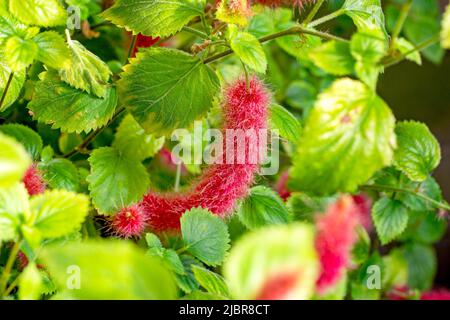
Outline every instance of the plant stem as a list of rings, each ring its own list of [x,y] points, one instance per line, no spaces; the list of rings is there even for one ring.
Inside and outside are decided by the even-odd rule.
[[[17,276],[7,289],[5,290],[4,295],[4,296],[8,296],[11,292],[18,284],[20,277],[21,276]]]
[[[22,240],[18,240],[14,245],[11,250],[6,264],[1,277],[0,280],[0,297],[1,299],[4,295],[5,290],[9,279],[11,274],[11,271],[15,261],[21,245]]]
[[[397,21],[392,34],[392,38],[390,46],[391,50],[395,49],[396,42],[402,30],[411,8],[413,1],[414,0],[407,0],[403,5],[400,12],[400,15]]]
[[[106,128],[113,122],[114,122],[123,111],[125,111],[125,108],[120,108],[114,115],[111,119],[106,125],[99,129],[95,130],[88,134],[81,144],[76,147],[71,151],[67,153],[62,156],[64,158],[69,158],[82,151]]]
[[[127,61],[125,61],[125,65],[128,61],[128,59],[130,59],[133,53],[136,43],[137,39],[137,35],[133,35],[130,46],[127,57]]]
[[[312,21],[318,12],[325,1],[326,0],[318,0],[317,2],[311,10],[307,17],[306,18],[303,22],[303,24],[308,25],[308,23]]]
[[[415,190],[406,188],[389,186],[385,185],[379,185],[373,184],[375,185],[364,185],[361,187],[362,189],[380,191],[387,191],[405,193],[411,194],[416,196],[424,200],[429,202],[438,208],[443,210],[450,211],[450,205],[445,204],[435,200]]]
[[[316,20],[315,20],[308,24],[308,27],[314,27],[329,21],[338,17],[344,14],[345,12],[345,10],[344,9],[340,9],[330,14]]]
[[[179,163],[177,165],[176,172],[176,176],[174,190],[176,192],[178,192],[180,187],[181,174],[182,164],[182,163],[179,159]]]
[[[330,34],[305,27],[298,25],[290,28],[286,30],[275,33],[258,39],[260,43],[264,43],[275,39],[280,37],[299,34],[307,34],[317,36],[329,40],[334,40],[344,42],[348,42],[348,40]],[[227,56],[233,54],[232,50],[225,51],[205,59],[204,63],[207,64]]]
[[[206,40],[209,39],[208,35],[205,33],[193,28],[186,26],[185,25],[182,29],[183,31],[196,35],[201,38]]]
[[[403,61],[409,55],[418,51],[421,51],[436,43],[440,42],[440,34],[436,34],[436,35],[426,40],[419,44],[413,49],[408,52],[404,53],[397,57],[393,59],[387,60],[384,64],[385,68],[390,67],[399,63]]]
[[[3,104],[6,99],[7,94],[12,82],[14,74],[15,73],[11,71],[3,93],[1,98],[0,101],[0,110],[2,110],[2,108]]]

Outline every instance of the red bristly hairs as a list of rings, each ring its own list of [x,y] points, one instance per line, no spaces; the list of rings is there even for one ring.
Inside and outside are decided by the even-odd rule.
[[[44,193],[46,189],[46,184],[43,179],[41,174],[37,168],[38,167],[34,164],[27,169],[23,178],[23,182],[27,190],[29,195],[31,196],[39,194]]]
[[[144,211],[140,205],[135,205],[128,207],[124,208],[120,211],[112,218],[110,226],[114,235],[118,237],[125,238],[138,237],[145,231],[147,224],[147,218]]]
[[[161,231],[178,230],[180,226],[180,218],[187,210],[198,207],[204,208],[219,216],[223,217],[232,212],[237,200],[247,195],[249,187],[253,182],[256,173],[259,168],[259,164],[248,160],[248,156],[256,154],[260,155],[263,148],[249,150],[251,138],[246,137],[245,141],[246,157],[244,163],[240,164],[236,160],[238,156],[238,148],[233,148],[234,165],[223,160],[223,164],[215,164],[208,167],[186,193],[176,193],[162,194],[155,192],[151,192],[145,196],[141,204],[147,214],[149,226],[155,231]],[[262,129],[267,129],[267,111],[270,100],[270,94],[263,84],[257,78],[253,78],[248,83],[242,79],[228,87],[224,93],[224,117],[225,121],[222,131],[225,138],[227,129],[238,130],[253,130],[257,133]],[[223,146],[223,158],[227,154],[225,140]],[[260,141],[256,144],[260,146]]]

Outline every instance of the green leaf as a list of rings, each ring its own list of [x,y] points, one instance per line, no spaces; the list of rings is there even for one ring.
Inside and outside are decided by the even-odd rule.
[[[49,67],[56,69],[67,68],[70,62],[70,52],[62,36],[56,32],[52,31],[46,31],[48,32],[43,32],[34,37],[33,40],[37,45],[38,51],[36,59],[40,61]],[[80,68],[79,64],[76,68]]]
[[[181,300],[192,300],[199,301],[218,300],[230,300],[225,297],[210,293],[201,291],[200,290],[196,290],[191,293],[187,295],[182,297]]]
[[[58,0],[29,0],[25,1],[9,0],[9,10],[15,17],[24,23],[30,25],[34,25],[46,27],[65,25],[67,20],[67,13]]]
[[[358,33],[354,34],[351,41],[350,48],[352,56],[355,58],[356,62],[355,69],[357,76],[375,91],[379,73],[384,69],[378,65],[383,57],[387,54],[388,47],[382,33],[378,31],[371,31],[373,32]]]
[[[228,288],[223,277],[209,270],[199,266],[193,265],[192,268],[195,277],[202,287],[206,289],[207,292],[221,296],[225,297],[229,296]]]
[[[36,300],[40,298],[43,287],[43,279],[41,273],[38,269],[35,263],[29,263],[21,274],[19,280],[18,287],[19,285],[19,290],[18,294],[20,300]]]
[[[244,235],[233,247],[224,265],[223,273],[234,299],[306,299],[311,298],[315,290],[315,283],[320,271],[319,263],[314,245],[314,231],[311,225],[297,223],[284,226],[270,226]],[[273,292],[271,288],[287,281],[293,284],[284,290]]]
[[[302,190],[324,195],[334,193],[338,191],[349,192],[355,191],[358,186],[364,183],[378,170],[391,164],[395,142],[394,127],[395,121],[394,116],[386,103],[361,82],[348,79],[339,79],[332,86],[321,94],[305,125],[298,147],[297,154],[290,176],[290,186],[292,190]]]
[[[206,264],[214,266],[220,264],[223,260],[226,253],[229,248],[229,236],[226,224],[219,217],[214,215],[205,209],[197,208],[186,212],[180,219],[182,236],[185,245],[188,251],[194,256]]]
[[[144,166],[138,161],[121,154],[113,148],[99,148],[94,151],[89,158],[89,162],[91,166],[91,174],[86,178],[89,183],[89,188],[94,206],[99,210],[101,214],[113,214],[118,210],[124,207],[140,200],[146,191],[149,184],[149,176]]]
[[[289,222],[289,213],[286,206],[280,197],[272,190],[264,186],[256,186],[251,189],[250,194],[242,203],[238,211],[239,218],[244,225],[249,229],[256,229],[265,225],[278,224],[285,224]]]
[[[293,192],[289,198],[287,204],[289,210],[292,214],[295,219],[300,221],[313,223],[315,220],[315,214],[319,212],[325,212],[328,207],[339,199],[335,196],[329,197],[313,197],[306,194],[302,192]]]
[[[34,160],[38,159],[43,147],[43,143],[41,137],[34,131],[28,127],[23,125],[17,124],[8,124],[0,126],[0,132],[15,139],[17,141],[21,143],[25,148],[29,154]]]
[[[394,155],[394,163],[397,169],[401,170],[403,172],[413,181],[422,181],[426,180],[430,173],[440,164],[441,154],[440,146],[437,140],[429,130],[425,124],[412,121],[405,121],[397,124],[395,132],[396,132],[398,143],[398,147]]]
[[[137,122],[132,115],[128,114],[122,121],[117,130],[113,144],[113,146],[122,153],[140,161],[152,157],[163,147],[165,139],[164,137],[158,138],[150,134],[146,134],[143,128]]]
[[[177,284],[184,293],[190,293],[195,290],[199,289],[199,284],[195,278],[192,268],[195,265],[202,266],[201,262],[189,255],[181,255],[180,258],[182,262],[185,269],[185,274],[175,274],[175,277]]]
[[[22,183],[18,183],[5,188],[4,187],[0,188],[0,242],[12,240],[18,235],[18,230],[24,215],[29,214],[29,210],[28,193],[25,187]]]
[[[21,145],[15,140],[0,133],[0,150],[2,151],[0,154],[0,187],[7,187],[13,185],[17,182],[21,180],[25,172],[31,164],[31,160],[23,146]]]
[[[383,261],[380,256],[378,252],[375,252],[360,268],[353,273],[352,278],[350,282],[351,298],[354,300],[376,300],[380,299],[382,291],[381,289],[369,288],[368,284],[372,282],[370,278],[374,279],[377,275],[383,278],[385,275],[385,267]],[[369,268],[373,268],[374,267],[378,267],[379,272],[378,274],[371,272]]]
[[[43,238],[58,238],[69,234],[77,230],[81,225],[88,213],[89,206],[89,202],[86,196],[65,191],[56,190],[44,192],[44,194],[33,197],[30,202],[31,210],[33,214],[32,221],[27,222],[38,230]]]
[[[16,36],[9,38],[6,42],[4,54],[7,65],[10,66],[12,71],[17,72],[23,71],[25,69],[32,63],[37,56],[39,50],[37,44],[33,40],[23,39]]]
[[[237,31],[237,26],[235,31],[231,31],[232,35],[230,40],[230,44],[231,48],[243,63],[253,70],[259,73],[265,73],[267,69],[267,61],[266,56],[261,44],[256,37],[249,33]]]
[[[154,247],[147,250],[147,255],[152,256],[154,256],[160,258],[164,265],[169,269],[175,273],[178,274],[182,275],[186,274],[185,271],[184,267],[178,255],[174,250],[170,249],[162,248],[158,247]]]
[[[388,255],[383,256],[383,263],[385,267],[385,274],[383,278],[383,288],[390,288],[395,287],[399,288],[407,286],[408,270],[408,265],[403,253],[403,249],[396,248],[391,250]]]
[[[334,75],[341,76],[353,74],[354,70],[355,61],[350,52],[350,47],[348,43],[333,40],[325,43],[320,46],[313,49],[309,52],[309,56],[314,63],[319,67],[329,73]]]
[[[400,236],[406,228],[409,219],[408,210],[400,201],[394,199],[383,197],[375,203],[372,209],[372,216],[377,232],[382,244],[385,245]]]
[[[164,268],[158,259],[147,256],[132,244],[127,242],[111,241],[91,241],[63,246],[45,247],[40,257],[61,290],[59,297],[63,298],[67,296],[77,299],[137,300],[172,299],[176,298],[176,287],[170,272]]]
[[[450,3],[446,8],[444,16],[442,22],[441,41],[442,47],[448,49],[450,49]]]
[[[142,50],[137,54],[137,58],[132,60],[131,64],[127,65],[121,79],[118,83],[123,104],[129,109],[135,118],[147,132],[158,135],[169,134],[176,128],[185,128],[191,126],[193,122],[205,116],[212,105],[212,101],[219,89],[219,80],[213,71],[198,59],[178,50],[163,48],[153,48]]]
[[[422,65],[422,59],[419,51],[416,51],[414,45],[404,38],[398,38],[396,42],[395,43],[395,49],[399,51],[402,54],[407,54],[406,59],[414,62],[418,64],[418,65]]]
[[[87,133],[97,129],[107,124],[114,114],[116,108],[118,96],[115,88],[108,88],[106,98],[98,98],[71,87],[59,79],[57,75],[53,72],[45,72],[40,75],[41,81],[37,82],[34,96],[32,101],[28,104],[28,108],[33,112],[33,118],[42,123],[51,124],[53,129],[60,129],[65,132],[75,132],[79,133],[83,131]]]
[[[0,107],[0,112],[5,110],[15,102],[19,96],[22,88],[25,82],[25,71],[21,71],[17,72],[14,72],[8,91],[2,105]],[[7,65],[0,61],[0,97],[3,96],[5,88],[6,88],[10,75],[12,71]]]
[[[427,197],[439,202],[442,202],[443,199],[441,190],[439,185],[434,178],[430,176],[425,181],[421,182],[406,182],[405,187]],[[410,193],[402,193],[397,196],[404,204],[412,210],[417,211],[433,211],[437,209],[435,204],[422,198]]]
[[[407,229],[404,234],[402,239],[411,240],[415,242],[426,244],[432,244],[437,242],[443,237],[447,230],[447,224],[446,220],[440,217],[434,212],[413,212],[410,217]]]
[[[407,245],[404,249],[404,255],[408,265],[408,286],[413,289],[418,289],[423,291],[428,290],[432,287],[437,269],[437,261],[436,254],[433,247],[420,244],[415,244],[414,243]]]
[[[167,37],[179,31],[193,18],[204,14],[204,1],[198,0],[117,0],[113,6],[101,14],[104,18],[125,29],[136,34],[140,33],[147,36],[154,36]]]
[[[280,136],[295,144],[297,143],[302,129],[300,123],[295,116],[282,106],[277,104],[272,104],[270,107],[270,123],[272,130],[278,130]]]
[[[61,159],[53,159],[52,160],[40,163],[38,167],[43,176],[44,179],[51,188],[56,189],[63,189],[69,191],[78,191],[79,185],[79,175],[77,167],[69,160],[65,159]]]
[[[437,1],[414,0],[410,12],[405,22],[403,31],[407,39],[411,41],[415,45],[427,40],[435,36],[441,32],[441,24],[440,9]],[[444,55],[444,51],[438,43],[423,50],[422,52],[427,59],[437,64],[441,62]]]
[[[62,80],[75,88],[86,91],[87,93],[96,95],[98,97],[103,98],[107,97],[109,89],[108,82],[112,73],[111,72],[107,64],[94,54],[85,48],[80,42],[71,39],[69,34],[67,31],[67,41],[70,52],[70,61],[65,68],[60,70],[59,74]]]
[[[161,242],[159,238],[155,234],[151,233],[146,233],[145,237],[147,245],[151,248],[155,247],[157,248],[161,248],[163,247]]]
[[[345,12],[353,21],[357,27],[359,31],[366,31],[381,30],[387,37],[387,33],[385,27],[385,19],[381,5],[381,0],[346,0],[342,8]]]

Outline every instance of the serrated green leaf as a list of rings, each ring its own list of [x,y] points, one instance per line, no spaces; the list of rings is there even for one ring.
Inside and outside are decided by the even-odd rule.
[[[409,240],[418,243],[428,244],[432,244],[437,242],[443,237],[447,230],[447,224],[446,220],[440,217],[434,212],[413,212],[410,217],[407,229],[403,235],[402,240]]]
[[[279,135],[294,144],[297,144],[302,128],[300,123],[295,116],[282,106],[277,104],[272,104],[269,111],[270,115],[270,123],[272,130],[279,130]]]
[[[43,285],[43,280],[40,272],[37,267],[35,263],[29,263],[21,274],[20,276],[18,285],[19,287],[18,295],[20,300],[36,300],[40,298]]]
[[[61,290],[62,297],[68,294],[71,298],[88,300],[95,299],[128,300],[174,299],[176,295],[176,288],[171,273],[155,258],[147,256],[130,242],[104,241],[91,241],[63,246],[56,246],[44,248],[40,257]],[[114,278],[112,282],[111,275]]]
[[[256,186],[251,189],[250,194],[242,203],[238,211],[239,218],[244,225],[249,229],[256,229],[265,225],[278,224],[285,224],[289,222],[289,213],[286,206],[280,197],[272,190],[264,186]]]
[[[228,288],[224,278],[218,274],[215,273],[209,270],[199,266],[193,265],[192,268],[195,277],[202,287],[206,289],[210,293],[221,296],[225,297],[229,296]]]
[[[213,71],[198,59],[178,50],[163,48],[153,48],[142,50],[137,54],[137,58],[132,60],[130,64],[125,67],[121,79],[118,83],[120,93],[123,98],[123,103],[147,132],[160,135],[169,134],[176,128],[185,128],[191,126],[194,121],[206,115],[212,105],[212,101],[219,88],[219,80]]]
[[[333,40],[334,41],[329,41],[311,50],[308,55],[315,64],[322,69],[331,74],[339,76],[349,75],[353,73],[354,71],[355,60],[354,59],[350,52],[350,48],[349,44],[344,42],[340,42]]]
[[[316,280],[320,271],[319,263],[314,245],[314,231],[310,225],[297,223],[284,226],[270,226],[244,235],[232,249],[225,263],[223,272],[229,286],[233,298],[240,299],[309,299],[314,293]],[[277,285],[279,281],[288,281],[294,285],[281,292],[273,292],[269,289]]]
[[[378,65],[381,60],[387,53],[388,48],[384,36],[380,31],[375,30],[370,32],[361,32],[354,34],[351,40],[350,48],[352,56],[356,59],[355,69],[356,73],[359,78],[373,89],[374,89],[375,91],[379,73],[384,69]]]
[[[407,54],[405,58],[416,63],[419,65],[422,65],[422,59],[419,51],[416,51],[414,45],[404,38],[400,38],[399,37],[395,43],[395,49],[399,51],[402,54]]]
[[[38,230],[43,238],[58,238],[76,231],[81,225],[88,213],[89,206],[89,202],[86,196],[64,191],[56,190],[52,191],[48,191],[41,195],[36,196],[31,199],[30,204],[33,217],[28,223]]]
[[[145,237],[147,245],[151,248],[155,247],[157,248],[161,248],[163,247],[161,242],[159,238],[155,234],[151,233],[146,233]]]
[[[346,0],[342,8],[345,12],[353,21],[357,27],[359,31],[368,31],[379,30],[383,32],[386,37],[387,33],[385,27],[385,19],[381,5],[381,0]]]
[[[158,138],[151,134],[146,134],[144,129],[137,122],[132,115],[128,114],[122,121],[117,130],[113,144],[114,147],[121,152],[140,161],[152,157],[163,147],[165,139],[164,137]]]
[[[9,10],[15,17],[24,23],[30,25],[34,25],[46,27],[65,25],[67,20],[67,13],[58,0],[28,0],[24,1],[16,0],[9,0]]]
[[[2,105],[0,107],[0,112],[4,111],[16,101],[20,94],[22,88],[25,82],[25,71],[21,71],[17,72],[14,72],[9,88]],[[6,87],[10,76],[12,71],[2,60],[0,63],[0,97],[3,96]]]
[[[304,127],[303,134],[298,145],[297,156],[294,161],[294,166],[290,174],[290,186],[292,190],[301,190],[308,191],[318,194],[332,194],[338,191],[355,191],[358,185],[365,183],[376,171],[391,164],[395,142],[394,127],[395,121],[394,116],[386,103],[361,82],[348,79],[339,79],[332,86],[321,94]]]
[[[0,126],[0,132],[15,139],[17,141],[23,145],[29,154],[34,160],[38,159],[43,147],[43,143],[41,137],[34,131],[28,127],[23,125],[17,124],[7,124]]]
[[[442,22],[441,41],[442,47],[448,49],[450,49],[450,3],[446,8]]]
[[[13,240],[18,234],[19,227],[23,216],[29,213],[29,208],[28,195],[27,191],[22,183],[18,183],[11,186],[5,188],[5,187],[0,188],[0,242],[5,241]]]
[[[406,182],[405,187],[438,202],[442,202],[443,199],[441,190],[439,185],[434,178],[430,176],[425,181],[421,182]],[[435,204],[422,198],[410,193],[402,193],[397,196],[404,204],[412,210],[417,211],[433,211],[437,209]]]
[[[67,33],[67,42],[70,52],[70,60],[64,69],[59,70],[59,74],[62,80],[73,87],[87,92],[101,98],[105,98],[108,94],[109,87],[108,82],[112,73],[107,64],[94,54],[85,48],[80,42],[71,39],[69,33]]]
[[[189,255],[181,255],[180,258],[182,262],[185,269],[185,274],[175,274],[175,278],[178,285],[182,291],[188,294],[195,290],[199,289],[199,284],[195,278],[192,269],[194,265],[202,266],[201,262]]]
[[[89,162],[91,166],[91,174],[86,178],[89,183],[89,188],[94,205],[102,214],[114,214],[117,210],[140,200],[146,191],[149,184],[149,176],[144,166],[138,161],[121,154],[113,148],[99,148],[94,151],[89,158]]]
[[[53,72],[48,71],[40,75],[41,81],[37,82],[34,96],[28,107],[33,113],[34,118],[41,123],[51,124],[53,129],[60,129],[65,132],[89,132],[103,126],[111,119],[114,114],[118,97],[115,88],[108,88],[106,98],[102,99],[88,94],[82,91],[71,87],[59,79],[57,75]]]
[[[186,212],[180,219],[183,241],[189,253],[208,265],[217,265],[222,262],[229,247],[229,236],[226,224],[219,217],[214,215],[205,209],[197,208]]]
[[[204,14],[204,2],[199,0],[119,0],[110,8],[101,14],[106,19],[121,27],[136,34],[140,33],[147,36],[154,36],[167,37],[179,31],[193,18]]]
[[[265,73],[267,69],[267,61],[266,56],[261,44],[256,37],[249,33],[245,32],[241,32],[236,30],[232,36],[230,40],[230,44],[231,48],[243,63],[253,70],[259,73]]]
[[[56,189],[61,189],[74,192],[78,191],[79,185],[79,173],[77,168],[70,160],[64,159],[52,159],[52,160],[40,163],[38,167],[43,176],[44,180],[51,188]]]
[[[0,187],[6,187],[14,185],[17,182],[21,180],[25,172],[31,164],[31,159],[22,145],[12,138],[8,137],[3,134],[0,134],[0,150],[3,150],[0,154]]]
[[[412,121],[405,121],[397,124],[395,132],[396,132],[398,143],[398,147],[394,155],[394,163],[396,167],[407,175],[412,181],[422,181],[426,180],[430,173],[440,164],[441,154],[440,146],[437,140],[429,130],[425,124]]]
[[[400,236],[406,228],[409,219],[408,210],[400,201],[391,198],[383,197],[375,203],[372,209],[372,216],[377,232],[382,244],[385,245]]]
[[[437,261],[436,254],[433,247],[420,244],[415,244],[413,243],[406,246],[403,253],[408,265],[408,286],[413,289],[428,290],[432,287],[437,268]]]
[[[147,255],[157,257],[161,259],[161,260],[168,269],[172,271],[176,274],[185,275],[186,273],[183,265],[177,253],[172,249],[168,249],[160,247],[154,247],[147,250]]]
[[[315,220],[315,214],[319,212],[325,212],[328,207],[339,199],[335,196],[329,197],[313,197],[306,194],[302,192],[293,192],[289,198],[287,204],[288,209],[292,214],[296,220],[313,223]]]
[[[32,40],[27,39],[23,39],[16,36],[13,36],[6,41],[4,54],[5,60],[7,64],[14,72],[18,72],[22,71],[28,67],[34,60],[37,56],[38,52],[38,47],[36,43]]]
[[[40,61],[49,67],[56,69],[66,68],[69,64],[70,60],[69,58],[71,54],[62,36],[56,32],[52,31],[46,31],[48,32],[43,32],[34,37],[33,40],[37,45],[38,51],[36,59]],[[77,68],[81,67],[78,64]]]

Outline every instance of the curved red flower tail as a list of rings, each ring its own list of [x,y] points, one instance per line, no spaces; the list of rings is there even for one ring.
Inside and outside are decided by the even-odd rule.
[[[133,50],[132,57],[135,57],[140,47],[141,48],[146,48],[154,46],[160,39],[160,37],[156,37],[156,38],[145,36],[141,34],[140,33],[137,37],[135,45]]]
[[[275,188],[280,197],[285,201],[291,196],[292,192],[289,190],[288,185],[289,175],[289,171],[284,171],[280,176],[275,186]]]
[[[43,179],[41,174],[37,168],[35,164],[34,164],[28,168],[23,178],[23,182],[27,190],[29,195],[31,196],[39,194],[44,193],[46,189],[46,184]]]
[[[144,231],[147,225],[147,219],[145,213],[140,205],[135,205],[128,207],[124,208],[115,215],[114,216],[111,221],[110,226],[114,235],[124,238],[139,237]]]
[[[353,200],[350,196],[344,196],[335,203],[330,206],[325,214],[321,215],[317,218],[317,223],[316,248],[318,252],[322,269],[319,279],[317,281],[317,289],[320,295],[334,285],[340,280],[345,268],[349,267],[351,250],[357,239],[355,229],[360,222],[359,213],[359,209]]]
[[[248,88],[245,80],[239,80],[224,91],[224,115],[225,122],[221,132],[224,138],[222,144],[223,152],[216,156],[222,160],[206,169],[186,193],[180,194],[175,193],[163,194],[152,192],[146,195],[141,203],[147,214],[150,227],[156,231],[178,230],[180,226],[180,218],[185,211],[197,207],[203,207],[220,216],[224,216],[231,212],[235,205],[236,201],[246,195],[257,171],[264,151],[266,137],[262,138],[261,132],[265,132],[267,125],[267,111],[270,98],[269,92],[259,80],[255,78],[249,81]],[[238,144],[235,134],[244,134],[243,145]]]
[[[260,4],[266,6],[274,7],[285,6],[295,6],[301,8],[306,4],[309,3],[313,3],[317,0],[253,0],[253,4]]]

